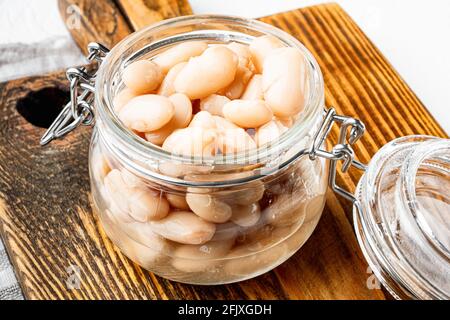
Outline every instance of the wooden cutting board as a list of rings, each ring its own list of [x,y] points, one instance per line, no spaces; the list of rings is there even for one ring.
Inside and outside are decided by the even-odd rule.
[[[107,238],[90,208],[87,157],[90,128],[83,128],[45,147],[39,147],[39,139],[65,99],[67,83],[62,72],[44,76],[21,79],[0,84],[0,207],[1,233],[26,298],[31,299],[383,299],[390,297],[382,290],[372,288],[373,278],[359,248],[353,229],[350,203],[328,191],[326,210],[315,232],[302,249],[285,263],[274,270],[254,279],[235,284],[218,286],[194,286],[168,281],[142,269],[122,255]],[[384,144],[397,137],[413,134],[424,134],[446,137],[445,133],[410,89],[383,56],[345,12],[337,4],[328,4],[291,11],[260,19],[290,33],[304,43],[317,59],[324,74],[327,106],[334,106],[340,113],[360,118],[366,124],[367,132],[354,148],[360,160],[367,163],[374,153]],[[111,46],[130,32],[156,20],[192,12],[187,1],[176,0],[140,1],[118,0],[119,8],[111,1],[74,1],[60,1],[61,13],[68,15],[67,7],[74,3],[79,5],[83,26],[75,40],[83,49],[88,41],[99,41]],[[353,191],[361,173],[352,171],[348,174],[338,174],[338,183],[348,189]],[[71,288],[73,280],[79,276],[80,289]],[[331,133],[332,141],[336,140],[338,132],[335,127]]]

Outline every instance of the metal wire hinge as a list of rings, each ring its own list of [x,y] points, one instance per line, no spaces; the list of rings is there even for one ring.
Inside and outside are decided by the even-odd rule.
[[[70,82],[70,100],[64,107],[61,112],[41,138],[40,144],[45,145],[55,139],[62,137],[76,128],[81,125],[91,125],[94,121],[94,116],[93,105],[95,88],[94,87],[95,79],[98,67],[89,73],[85,67],[79,67],[77,68],[69,68],[66,73],[67,77]],[[110,50],[98,43],[90,43],[88,46],[88,54],[87,59],[90,61],[97,61],[99,65],[104,59]]]
[[[309,154],[310,159],[314,160],[318,157],[322,157],[330,160],[329,177],[329,184],[334,192],[353,202],[359,208],[359,203],[354,194],[344,189],[336,184],[336,180],[337,162],[343,160],[341,171],[345,173],[352,166],[364,171],[366,170],[366,165],[356,160],[353,150],[351,146],[358,141],[365,131],[365,126],[360,120],[347,116],[337,115],[333,107],[326,111],[326,114],[323,123],[315,135]],[[329,152],[320,148],[331,130],[334,123],[340,124],[340,130],[338,142]]]

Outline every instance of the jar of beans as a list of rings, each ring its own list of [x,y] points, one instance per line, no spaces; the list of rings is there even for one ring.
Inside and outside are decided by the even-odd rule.
[[[297,40],[279,29],[257,21],[225,16],[193,16],[167,20],[130,35],[109,52],[100,45],[91,45],[91,58],[102,62],[94,78],[84,70],[72,71],[73,86],[78,86],[71,103],[64,108],[67,116],[72,112],[74,123],[68,123],[63,114],[50,129],[46,139],[58,137],[69,131],[71,124],[90,123],[95,113],[95,124],[91,142],[89,163],[94,211],[98,216],[107,235],[129,258],[148,270],[168,279],[193,284],[219,284],[235,282],[254,277],[273,269],[294,254],[308,239],[319,221],[325,202],[325,194],[330,180],[335,190],[333,171],[338,160],[345,160],[344,165],[355,164],[345,137],[349,130],[351,144],[358,139],[365,127],[356,120],[335,115],[333,111],[324,111],[324,84],[318,64],[308,50]],[[331,152],[327,150],[325,139],[333,122],[344,124],[340,144]]]

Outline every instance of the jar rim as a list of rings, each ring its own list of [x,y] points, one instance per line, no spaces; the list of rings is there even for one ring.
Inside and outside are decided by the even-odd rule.
[[[193,15],[173,18],[151,25],[130,35],[117,44],[108,54],[99,69],[95,85],[96,91],[96,114],[114,138],[114,148],[126,148],[128,152],[133,152],[144,158],[175,161],[176,163],[185,164],[226,165],[264,164],[266,169],[272,167],[281,168],[286,166],[296,158],[295,156],[285,159],[282,164],[273,155],[280,155],[296,144],[309,133],[317,118],[323,115],[323,106],[324,86],[323,77],[319,65],[311,53],[297,39],[285,32],[273,26],[256,20],[224,15]],[[274,143],[258,148],[241,152],[237,154],[219,155],[208,157],[189,157],[181,155],[175,155],[139,137],[123,126],[112,108],[112,95],[106,83],[110,80],[113,75],[112,71],[127,63],[131,57],[123,58],[131,52],[126,51],[143,38],[151,39],[152,34],[171,28],[199,25],[207,25],[211,23],[244,27],[260,33],[275,36],[289,46],[295,47],[301,50],[305,58],[308,75],[308,95],[302,115],[302,119],[298,121]],[[155,43],[161,44],[165,39],[158,39],[149,42],[149,47]],[[296,155],[306,153],[306,149]],[[198,30],[199,33],[206,30]],[[136,55],[132,53],[132,58]]]

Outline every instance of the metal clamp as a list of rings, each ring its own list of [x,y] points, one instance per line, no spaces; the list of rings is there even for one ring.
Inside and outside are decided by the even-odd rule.
[[[96,75],[98,69],[98,65],[90,74],[85,67],[69,68],[66,73],[67,77],[70,82],[70,102],[67,103],[61,112],[41,138],[40,144],[45,145],[55,139],[62,137],[76,128],[81,125],[91,125],[94,121],[94,116],[93,105],[95,88],[94,87]],[[98,43],[90,43],[88,46],[88,54],[87,59],[90,61],[97,61],[99,65],[104,59],[110,50]],[[82,92],[78,93],[81,88]]]
[[[348,116],[337,115],[334,108],[330,108],[326,113],[323,123],[315,135],[309,154],[310,159],[313,160],[318,157],[322,157],[330,160],[329,177],[329,184],[334,192],[351,201],[355,205],[359,208],[359,204],[353,193],[346,190],[336,184],[336,169],[338,161],[343,161],[341,171],[345,173],[352,166],[353,166],[365,172],[367,166],[356,160],[353,150],[351,146],[358,141],[365,131],[365,125],[359,120]],[[340,124],[340,132],[338,142],[330,152],[320,148],[329,134],[334,123]],[[350,128],[350,136],[347,135]]]

